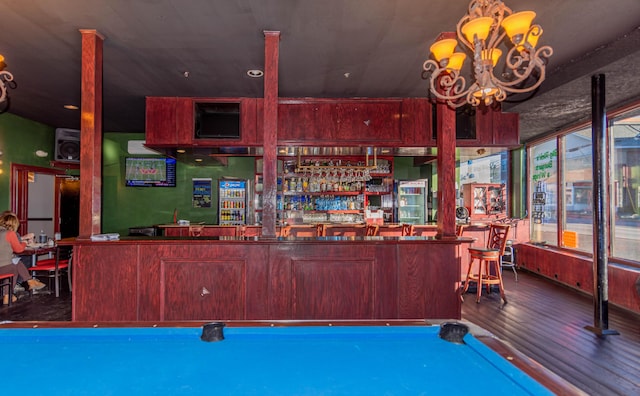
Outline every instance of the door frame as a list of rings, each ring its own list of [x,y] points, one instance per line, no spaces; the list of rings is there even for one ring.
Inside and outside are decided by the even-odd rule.
[[[28,231],[28,176],[30,172],[51,175],[55,177],[62,176],[68,176],[66,170],[49,168],[44,167],[11,163],[11,177],[10,182],[11,196],[10,201],[11,209],[17,216],[20,222],[20,228]],[[60,183],[55,182],[54,185],[54,232],[59,232],[60,224]]]

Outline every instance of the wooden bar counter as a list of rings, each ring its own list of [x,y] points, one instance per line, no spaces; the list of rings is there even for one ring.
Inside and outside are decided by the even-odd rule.
[[[117,241],[95,242],[87,240],[63,240],[61,244],[74,244],[73,279],[73,321],[165,321],[188,320],[244,320],[389,319],[426,318],[459,319],[461,314],[459,293],[460,279],[460,251],[472,241],[467,238],[439,240],[429,237],[328,237],[263,239],[256,237],[127,237]]]

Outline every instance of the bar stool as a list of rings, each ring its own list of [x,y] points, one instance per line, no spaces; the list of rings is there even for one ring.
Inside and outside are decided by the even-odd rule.
[[[414,236],[415,234],[415,230],[413,224],[402,224],[402,236]]]
[[[377,225],[369,224],[366,226],[365,235],[366,236],[377,236],[379,228],[379,226]]]
[[[499,285],[500,295],[504,302],[507,303],[502,280],[501,267],[501,257],[504,253],[510,225],[502,224],[491,224],[488,238],[486,248],[472,247],[468,249],[470,256],[470,261],[462,294],[466,293],[469,287],[470,282],[477,282],[477,290],[476,303],[480,302],[483,284],[487,286],[487,292],[490,292],[491,285],[495,284]],[[479,265],[477,273],[472,273],[474,260],[479,260]]]
[[[14,274],[0,274],[0,295],[4,299],[5,292],[8,296],[8,306],[11,306],[13,297],[13,280]],[[6,293],[5,291],[6,287]]]

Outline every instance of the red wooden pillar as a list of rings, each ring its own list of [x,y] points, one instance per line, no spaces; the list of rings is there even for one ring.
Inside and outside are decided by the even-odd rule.
[[[455,186],[455,172],[456,166],[455,161],[456,139],[456,112],[443,101],[438,100],[436,106],[437,165],[438,185],[437,203],[437,237],[455,237],[456,233],[456,224],[455,209],[456,205]],[[444,38],[455,38],[455,33],[449,32],[444,32],[438,38],[438,40]]]
[[[278,114],[278,68],[280,31],[264,31],[265,41],[264,99],[263,130],[263,198],[262,227],[262,237],[271,238],[276,236],[277,167],[277,136]]]
[[[82,40],[81,91],[80,182],[79,234],[78,239],[87,239],[93,234],[99,234],[101,230],[101,188],[102,154],[102,80],[103,38],[96,30],[88,29],[80,29]]]
[[[456,226],[455,209],[456,205],[455,186],[455,172],[456,166],[455,161],[456,139],[456,111],[443,102],[438,102],[436,106],[437,116],[437,160],[438,192],[437,197],[438,203],[437,212],[437,236],[442,237],[455,237],[456,233]]]

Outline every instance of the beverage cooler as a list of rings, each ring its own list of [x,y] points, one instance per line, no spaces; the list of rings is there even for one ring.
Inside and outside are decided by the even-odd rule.
[[[241,225],[253,223],[251,219],[253,212],[250,207],[250,203],[247,197],[252,197],[252,183],[248,180],[230,180],[220,179],[218,185],[218,195],[219,199],[218,220],[218,225]]]
[[[427,186],[428,186],[427,179],[420,179],[411,181],[396,181],[395,185],[396,199],[396,206],[397,213],[396,218],[398,223],[413,224],[426,224],[428,211]]]

